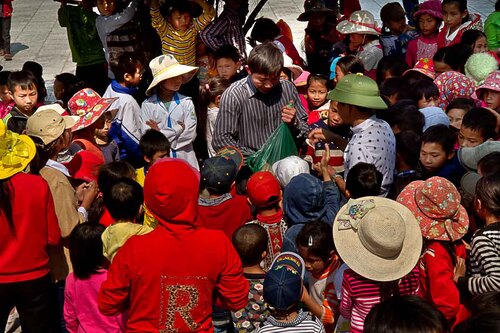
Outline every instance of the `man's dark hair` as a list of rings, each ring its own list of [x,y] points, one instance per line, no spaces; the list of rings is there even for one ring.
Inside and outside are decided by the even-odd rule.
[[[282,68],[284,64],[284,60],[283,55],[281,51],[277,46],[272,43],[268,42],[268,43],[261,44],[252,49],[248,58],[248,66],[252,74],[261,74],[268,75],[279,76]]]
[[[348,190],[350,194],[351,198],[355,199],[366,196],[378,196],[380,193],[383,177],[382,173],[376,169],[376,167],[372,164],[367,163],[363,162],[359,162],[350,169],[348,174],[346,178],[346,190]]]
[[[307,248],[308,253],[312,255],[320,258],[325,262],[331,259],[331,252],[335,250],[335,247],[332,235],[332,227],[326,223],[321,221],[311,221],[313,222],[306,223],[297,236],[296,241],[297,247],[302,247]]]
[[[137,68],[141,63],[140,59],[137,55],[129,53],[122,53],[118,58],[116,62],[111,64],[111,69],[114,75],[116,80],[121,83],[125,81],[124,77],[126,73],[127,74],[134,76],[136,72]]]
[[[482,137],[485,141],[489,139],[495,139],[497,135],[496,130],[496,117],[489,111],[484,108],[476,107],[469,110],[464,116],[462,122],[462,127],[467,128],[471,130],[479,132]]]
[[[239,61],[241,57],[239,53],[237,48],[233,45],[223,45],[214,53],[214,57],[216,61],[222,58],[227,58],[233,60],[235,63]]]
[[[139,143],[139,147],[142,154],[144,156],[151,159],[155,153],[162,151],[169,153],[171,147],[169,142],[165,135],[158,131],[152,129],[148,129],[141,138]]]
[[[14,92],[15,88],[19,87],[24,90],[27,89],[37,89],[37,81],[34,75],[29,71],[22,71],[17,71],[11,72],[8,78],[8,87],[10,91]]]
[[[268,239],[267,231],[263,227],[258,224],[252,224],[247,224],[240,227],[233,233],[232,240],[233,245],[241,259],[243,266],[252,266],[261,262],[264,251],[267,251]]]
[[[450,129],[445,125],[439,124],[430,127],[423,133],[421,142],[422,144],[427,143],[435,143],[440,144],[443,150],[448,154],[454,153],[454,148],[456,141],[456,134]]]
[[[132,222],[139,214],[139,212],[144,200],[143,191],[142,187],[135,181],[129,178],[123,178],[108,186],[103,192],[103,201],[105,206],[113,219],[117,221],[125,221]]]

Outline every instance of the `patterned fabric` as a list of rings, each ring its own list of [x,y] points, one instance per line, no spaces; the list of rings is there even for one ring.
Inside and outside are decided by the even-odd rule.
[[[265,277],[265,273],[261,274],[254,274],[244,273],[245,278],[247,278],[250,284],[249,294],[248,297],[249,301],[245,308],[232,313],[233,322],[235,327],[235,332],[241,333],[252,332],[259,328],[269,315],[269,311],[263,297],[263,282]]]
[[[484,93],[484,90],[490,90],[498,92],[500,92],[500,71],[495,71],[489,75],[485,80],[483,84],[476,89],[476,94],[478,98],[482,98],[482,94]]]
[[[284,322],[276,320],[273,316],[270,316],[264,324],[264,326],[257,330],[256,333],[293,333],[297,332],[318,333],[324,333],[325,331],[324,327],[319,319],[313,316],[308,312],[304,312],[303,310],[299,310],[297,317],[291,322]]]
[[[451,182],[441,177],[432,177],[425,181],[415,181],[409,184],[398,196],[397,201],[409,208],[413,213],[419,222],[423,237],[430,240],[453,241],[459,240],[467,233],[469,224],[469,219],[464,207],[460,205],[461,198],[459,192]]]
[[[449,71],[439,75],[434,81],[439,90],[439,100],[438,105],[441,109],[445,110],[449,103],[456,98],[471,98],[475,90],[475,85],[473,80],[461,73],[453,71]]]
[[[77,92],[68,102],[68,108],[73,115],[80,117],[77,123],[72,127],[72,131],[76,131],[87,127],[96,122],[117,98],[103,98],[95,91],[89,88],[85,88]]]

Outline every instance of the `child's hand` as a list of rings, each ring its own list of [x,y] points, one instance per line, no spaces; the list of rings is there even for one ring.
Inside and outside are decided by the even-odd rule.
[[[181,121],[179,121],[178,124],[179,125],[182,127],[182,131],[186,130],[185,129],[185,123]]]
[[[155,121],[151,119],[147,121],[146,120],[146,125],[147,125],[152,129],[159,131],[160,131],[160,128],[158,127],[158,123]]]
[[[296,112],[297,112],[293,104],[293,100],[292,99],[289,103],[282,108],[282,112],[281,117],[282,117],[282,121],[288,124],[292,124],[295,122],[296,116]]]
[[[326,140],[326,138],[321,128],[316,128],[311,131],[308,136],[309,143],[314,147],[314,145],[320,141]]]
[[[459,281],[457,280],[461,277],[465,276],[466,269],[465,260],[465,259],[458,257],[457,258],[457,262],[454,271],[454,279],[455,283]]]

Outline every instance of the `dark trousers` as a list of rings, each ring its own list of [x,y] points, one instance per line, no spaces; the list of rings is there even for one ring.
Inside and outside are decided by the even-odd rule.
[[[4,331],[9,314],[13,307],[16,307],[19,314],[21,327],[23,333],[55,333],[60,331],[57,319],[57,308],[54,295],[51,291],[51,285],[50,276],[48,275],[38,279],[27,281],[0,284],[0,332]]]
[[[107,75],[107,65],[104,61],[103,63],[85,66],[77,66],[75,75],[79,81],[83,81],[86,83],[85,87],[91,88],[101,95],[104,94],[105,91],[110,82],[110,81]]]
[[[0,40],[0,50],[2,50],[6,53],[10,54],[11,52],[10,42],[11,42],[10,34],[11,26],[11,17],[8,17],[4,18],[0,18],[1,29]]]

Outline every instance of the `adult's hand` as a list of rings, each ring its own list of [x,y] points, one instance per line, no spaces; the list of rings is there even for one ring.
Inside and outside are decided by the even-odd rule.
[[[293,124],[295,123],[296,115],[297,110],[295,108],[293,104],[293,101],[290,101],[290,103],[286,105],[282,108],[282,112],[281,117],[282,117],[282,121],[288,124]]]

